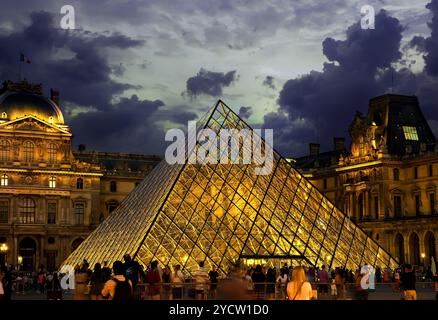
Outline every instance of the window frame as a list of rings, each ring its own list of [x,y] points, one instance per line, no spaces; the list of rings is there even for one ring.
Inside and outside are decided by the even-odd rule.
[[[58,149],[55,143],[49,143],[47,147],[48,156],[48,160],[49,164],[55,164],[57,159],[57,155]]]
[[[110,182],[110,192],[115,193],[117,192],[117,181],[113,180],[111,181]]]
[[[56,224],[57,218],[57,203],[52,201],[51,201],[47,203],[47,224]],[[54,210],[52,213],[51,208],[51,207],[55,209]]]
[[[0,186],[5,187],[7,187],[9,184],[9,176],[5,173],[1,175],[0,180]]]
[[[34,162],[35,160],[35,144],[33,141],[27,140],[25,141],[24,141],[22,146],[23,148],[23,158],[24,162]]]
[[[11,153],[11,143],[6,139],[1,139],[0,142],[0,161],[10,161],[11,156],[10,151]]]
[[[19,202],[18,206],[19,218],[21,224],[34,224],[36,221],[36,203],[34,199],[30,197],[22,197]]]
[[[74,203],[75,222],[76,225],[84,225],[85,217],[85,203],[86,202],[78,201]]]
[[[54,176],[50,176],[49,179],[49,188],[52,188],[53,189],[57,187],[57,178]]]
[[[403,217],[402,199],[402,196],[400,195],[394,195],[393,198],[394,216],[395,218],[399,218]],[[398,206],[396,206],[396,197],[399,201]],[[399,211],[397,210],[396,209],[396,208],[400,210]]]
[[[9,218],[10,204],[8,199],[0,199],[0,224],[5,224],[9,223]]]
[[[404,135],[405,140],[414,141],[419,141],[418,132],[416,127],[414,126],[402,126],[402,128]]]
[[[84,182],[83,178],[80,178],[80,177],[76,179],[76,189],[81,190],[85,189],[84,188]]]
[[[400,181],[400,170],[397,168],[393,168],[393,180],[396,181]]]

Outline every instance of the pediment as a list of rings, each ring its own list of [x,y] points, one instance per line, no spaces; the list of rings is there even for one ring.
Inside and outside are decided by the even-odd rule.
[[[16,130],[33,131],[51,133],[58,133],[71,134],[67,130],[60,128],[55,125],[49,123],[35,117],[31,116],[27,116],[22,118],[17,119],[0,124],[0,129]]]

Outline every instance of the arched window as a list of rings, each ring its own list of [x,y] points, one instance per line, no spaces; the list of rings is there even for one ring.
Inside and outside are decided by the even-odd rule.
[[[4,139],[3,139],[1,140],[0,141],[0,161],[9,161],[10,159],[10,142]]]
[[[72,243],[71,247],[72,251],[76,250],[83,241],[85,239],[80,238],[76,238],[78,239],[75,239]]]
[[[56,144],[50,143],[48,146],[48,162],[52,164],[56,162],[57,151],[57,147]]]
[[[78,178],[77,180],[76,187],[78,189],[83,189],[83,180],[82,178]]]
[[[7,174],[3,174],[1,175],[0,184],[2,186],[8,186],[8,176]]]
[[[27,223],[27,224],[31,223],[35,223],[35,214],[36,208],[35,203],[33,199],[29,197],[23,197],[19,203],[19,217],[20,223]]]
[[[20,269],[24,271],[34,271],[36,263],[37,243],[36,245],[36,241],[29,237],[25,237],[27,238],[22,239],[19,244],[18,254],[22,257],[22,261],[20,264]]]
[[[399,170],[398,168],[394,168],[393,171],[393,179],[396,181],[398,181],[400,177],[399,174]]]
[[[416,265],[420,265],[420,243],[418,235],[415,232],[411,234],[409,241],[410,261],[408,261],[412,264]]]
[[[396,253],[396,257],[398,257],[399,261],[399,263],[403,264],[405,261],[405,253],[404,244],[404,240],[403,236],[399,233],[398,233],[395,239]]]
[[[436,252],[436,243],[434,234],[432,232],[428,231],[425,236],[424,242],[425,244],[425,251],[426,259],[425,263],[429,265],[431,262],[431,261],[432,256],[435,260],[435,262],[437,257]]]
[[[33,142],[31,141],[25,141],[23,144],[24,161],[27,162],[33,162],[34,160],[35,150],[35,146]]]
[[[56,188],[56,177],[53,177],[53,176],[49,178],[49,187],[52,188]]]

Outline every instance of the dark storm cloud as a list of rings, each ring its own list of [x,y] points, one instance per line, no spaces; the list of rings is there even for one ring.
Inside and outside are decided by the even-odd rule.
[[[118,33],[99,33],[81,30],[65,31],[58,28],[53,15],[46,12],[35,12],[30,15],[29,24],[12,32],[0,30],[0,76],[3,80],[8,79],[17,80],[18,74],[19,55],[21,51],[32,60],[32,64],[22,64],[22,75],[32,82],[43,84],[46,94],[51,86],[59,90],[66,120],[75,135],[74,144],[86,144],[88,149],[133,152],[152,152],[161,154],[165,146],[163,128],[158,125],[157,120],[167,120],[173,123],[179,123],[183,120],[196,118],[193,113],[182,110],[173,111],[171,107],[166,107],[161,100],[143,100],[134,95],[129,98],[119,96],[128,89],[141,89],[140,85],[115,81],[112,76],[123,77],[126,67],[120,63],[111,63],[108,58],[110,50],[115,49],[124,51],[141,46],[145,43]],[[85,111],[77,114],[77,110]]]
[[[197,75],[189,78],[186,82],[186,93],[190,96],[194,97],[202,94],[209,95],[214,97],[221,96],[224,88],[230,86],[236,79],[236,71],[234,70],[226,73],[209,71],[201,68]]]
[[[265,115],[263,127],[267,129],[273,129],[274,137],[274,148],[280,151],[286,156],[291,156],[291,151],[299,150],[304,152],[304,146],[301,139],[298,137],[314,137],[314,129],[311,124],[302,119],[298,118],[291,122],[290,118],[284,112],[280,111],[278,112],[271,112]],[[292,155],[297,155],[294,151]]]
[[[146,149],[158,153],[162,151],[162,147],[164,134],[162,130],[157,127],[153,120],[153,115],[160,110],[159,108],[164,106],[163,102],[159,100],[152,101],[146,100],[140,100],[135,94],[128,98],[121,98],[119,102],[115,104],[109,109],[81,113],[74,117],[68,120],[75,134],[75,144],[85,143],[93,149],[112,151],[131,152],[139,152]]]
[[[46,12],[36,12],[31,14],[30,24],[22,30],[0,34],[0,47],[2,51],[0,55],[0,78],[16,80],[18,76],[18,61],[20,51],[26,54],[31,60],[31,65],[22,65],[22,75],[31,81],[44,84],[46,91],[51,87],[55,87],[60,90],[62,99],[83,106],[92,106],[98,109],[108,109],[115,94],[122,94],[125,90],[137,87],[130,84],[117,82],[111,79],[112,70],[105,53],[111,48],[124,49],[141,46],[143,42],[118,34],[99,34],[79,30],[67,31],[59,29],[55,24],[53,15]]]
[[[433,18],[429,26],[431,30],[431,35],[425,41],[424,47],[427,53],[424,59],[425,59],[426,66],[425,69],[429,75],[436,76],[438,75],[438,1],[434,0],[426,6],[433,14]]]
[[[277,124],[274,142],[287,154],[300,155],[306,152],[308,142],[301,138],[306,137],[310,140],[318,139],[326,147],[331,146],[331,140],[333,136],[345,136],[347,127],[353,117],[356,110],[365,111],[370,98],[385,92],[390,83],[383,83],[385,70],[379,80],[375,77],[378,71],[390,67],[392,62],[396,61],[401,57],[400,44],[403,29],[398,20],[390,16],[384,11],[380,11],[376,16],[376,28],[372,30],[361,30],[359,21],[348,28],[346,40],[337,40],[327,37],[323,42],[323,53],[330,62],[324,64],[322,72],[313,71],[300,77],[288,80],[283,86],[278,99],[280,117],[273,114],[266,116],[264,127],[272,127]],[[292,147],[291,140],[297,141]],[[286,114],[288,122],[285,121]]]
[[[161,109],[156,113],[154,118],[158,121],[165,121],[163,120],[169,121],[173,123],[179,124],[183,124],[187,125],[187,121],[194,120],[198,117],[197,116],[194,112],[188,111],[190,107],[182,105],[180,106],[175,106],[171,109]]]
[[[426,42],[424,37],[420,36],[414,36],[409,43],[409,45],[410,47],[418,49],[420,51],[425,51],[426,47],[424,46],[426,45],[425,42]]]
[[[312,71],[300,77],[288,80],[283,87],[278,98],[279,110],[265,116],[263,127],[274,128],[274,141],[276,148],[289,155],[299,156],[307,153],[307,143],[312,142],[320,142],[325,150],[331,148],[332,136],[348,136],[347,129],[356,111],[366,112],[370,98],[392,91],[394,93],[418,96],[423,111],[434,131],[438,132],[438,113],[436,107],[438,99],[438,22],[438,0],[434,0],[426,6],[434,16],[428,25],[431,30],[430,37],[413,36],[407,47],[415,48],[424,54],[425,66],[423,72],[413,73],[408,67],[410,62],[402,58],[400,47],[403,28],[397,19],[389,16],[385,11],[380,11],[376,16],[376,30],[362,30],[358,22],[348,28],[346,40],[337,40],[327,37],[323,42],[323,53],[330,62],[324,64],[322,72]],[[396,70],[392,66],[396,63],[403,66]]]
[[[275,90],[274,78],[275,77],[267,75],[269,76],[266,76],[263,82],[263,85],[268,87],[274,90]]]
[[[248,119],[253,113],[252,107],[248,107],[242,106],[239,110],[239,116],[243,119]]]

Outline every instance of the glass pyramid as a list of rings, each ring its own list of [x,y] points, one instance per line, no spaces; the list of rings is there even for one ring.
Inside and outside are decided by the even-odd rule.
[[[121,260],[124,254],[129,254],[146,267],[152,260],[158,260],[163,265],[181,265],[188,274],[198,269],[198,261],[205,261],[207,268],[215,265],[221,274],[227,274],[231,265],[241,258],[270,258],[274,257],[297,258],[304,264],[315,266],[345,267],[353,270],[366,263],[375,266],[395,268],[399,265],[385,250],[353,223],[309,182],[284,158],[274,150],[274,165],[270,175],[254,175],[254,164],[191,164],[187,161],[183,164],[170,165],[164,159],[121,204],[67,259],[63,265],[78,265],[85,259],[93,266],[97,262]],[[223,128],[252,130],[243,120],[222,102],[218,102],[198,123],[198,128],[209,128],[217,132]],[[197,139],[196,147],[185,156],[198,149],[211,147]],[[238,140],[243,150],[249,146]],[[263,139],[260,146],[264,151],[266,147]]]

